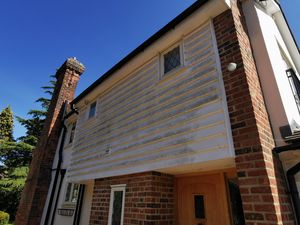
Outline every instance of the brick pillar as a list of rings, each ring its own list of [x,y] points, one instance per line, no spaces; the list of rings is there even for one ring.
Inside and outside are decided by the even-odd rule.
[[[281,170],[278,166],[277,159],[273,157],[272,151],[274,147],[274,141],[264,101],[247,31],[239,1],[231,0],[232,9],[225,12],[213,19],[221,62],[223,78],[227,97],[228,107],[236,156],[236,164],[246,223],[247,225],[262,224],[294,224],[290,201],[287,192],[286,185],[282,176]],[[233,72],[227,71],[227,66],[230,62],[234,62],[238,64],[237,69]]]
[[[54,158],[58,143],[60,133],[62,126],[62,107],[64,102],[73,100],[76,87],[80,76],[84,70],[84,66],[74,58],[69,58],[60,68],[57,72],[56,75],[57,80],[54,92],[40,139],[34,152],[29,172],[21,198],[16,216],[15,225],[39,225],[43,211],[51,179],[51,171]]]
[[[124,225],[173,225],[175,218],[175,201],[174,178],[173,176],[156,172],[144,172],[146,173],[141,173],[123,176],[99,179],[95,180],[90,220],[90,225],[107,225],[108,221],[110,198],[111,189],[110,185],[122,184],[126,184],[124,215]]]

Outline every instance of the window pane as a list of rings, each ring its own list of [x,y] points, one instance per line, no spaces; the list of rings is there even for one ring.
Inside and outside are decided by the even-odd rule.
[[[113,206],[112,221],[112,225],[120,225],[121,223],[122,207],[123,195],[123,191],[115,191],[114,194]]]
[[[181,63],[180,58],[180,50],[178,45],[177,47],[172,50],[164,55],[164,73],[167,73],[177,67],[180,66]]]
[[[79,189],[79,184],[74,184],[74,187],[73,188],[71,201],[72,203],[76,203],[78,195]]]
[[[205,219],[205,215],[204,200],[204,196],[202,195],[196,195],[194,196],[195,212],[195,217],[199,219]]]
[[[76,125],[76,123],[73,123],[72,126],[70,136],[69,143],[72,143],[74,138],[75,131]]]
[[[288,69],[286,71],[291,88],[294,96],[295,101],[297,105],[299,111],[300,113],[300,82],[298,78],[293,69]]]
[[[95,115],[96,109],[96,102],[95,102],[91,104],[90,107],[89,114],[89,118],[96,116]]]
[[[70,183],[68,183],[67,189],[65,197],[65,202],[68,202],[70,200],[71,190],[72,184]]]

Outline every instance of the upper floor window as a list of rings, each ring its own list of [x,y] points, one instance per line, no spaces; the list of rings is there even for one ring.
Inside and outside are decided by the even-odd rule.
[[[174,47],[174,46],[170,49],[168,49],[164,54],[163,52],[161,59],[162,63],[162,75],[166,74],[182,66],[183,65],[182,46],[178,44]]]
[[[287,69],[286,71],[290,85],[292,90],[297,107],[299,112],[300,112],[300,83],[299,79],[292,68],[291,69]]]
[[[76,122],[75,121],[72,125],[70,133],[69,142],[69,144],[72,143],[74,138],[76,126]]]
[[[284,52],[280,46],[279,44],[279,46],[283,65],[286,72],[291,89],[299,112],[300,114],[300,83],[299,79],[294,70],[288,58],[284,53]]]
[[[94,102],[90,105],[89,111],[88,118],[91,118],[95,116],[96,112],[96,104],[98,103]]]

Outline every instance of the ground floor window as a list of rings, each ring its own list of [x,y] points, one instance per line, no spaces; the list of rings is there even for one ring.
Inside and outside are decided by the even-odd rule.
[[[125,196],[125,192],[126,184],[122,184],[120,185],[111,185],[110,205],[109,214],[109,220],[108,225],[123,225],[124,208]]]
[[[75,206],[77,201],[79,190],[79,186],[80,186],[79,184],[69,183],[68,182],[67,188],[65,193],[64,204],[64,205],[73,206],[71,205]]]

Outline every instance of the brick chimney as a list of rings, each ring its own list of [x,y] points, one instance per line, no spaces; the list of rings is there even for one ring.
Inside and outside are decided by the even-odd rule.
[[[42,215],[48,192],[51,180],[51,174],[52,166],[60,135],[60,132],[62,128],[63,105],[65,101],[69,102],[73,100],[77,84],[82,73],[84,72],[85,68],[76,58],[68,58],[58,70],[56,74],[57,81],[51,101],[46,119],[41,136],[34,152],[29,172],[21,198],[16,216],[15,225],[39,225],[41,220]]]

